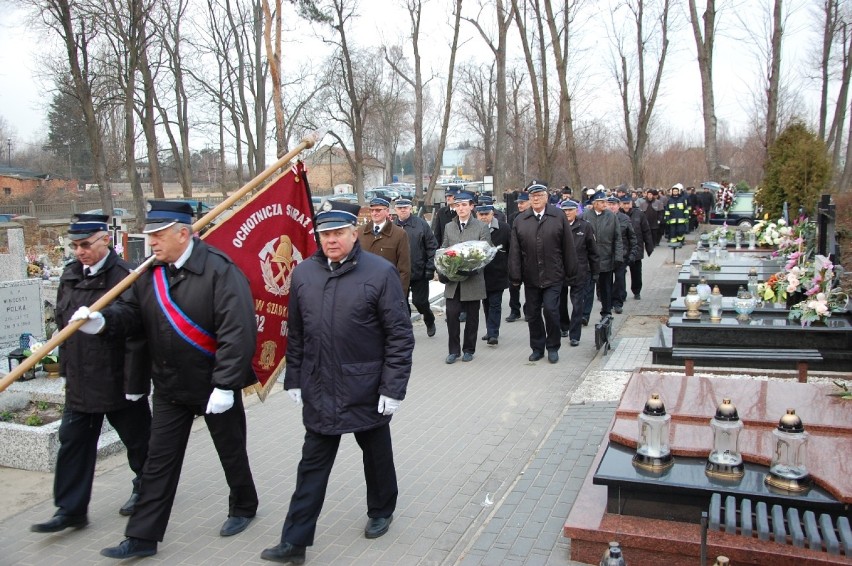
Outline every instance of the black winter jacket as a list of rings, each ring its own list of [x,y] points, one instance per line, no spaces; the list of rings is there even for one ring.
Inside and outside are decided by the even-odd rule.
[[[594,233],[594,229],[590,223],[578,217],[571,227],[577,254],[578,266],[578,279],[576,284],[585,284],[591,276],[597,280],[600,270],[599,258],[596,239]]]
[[[592,225],[598,247],[599,264],[601,272],[609,272],[614,270],[614,263],[620,261],[624,253],[623,243],[621,237],[619,223],[615,215],[610,210],[605,210],[600,214],[596,213],[591,205],[584,211],[583,218]]]
[[[563,212],[548,204],[543,211],[543,218],[539,223],[532,208],[527,209],[515,219],[512,229],[512,235],[509,253],[509,277],[512,284],[523,284],[529,287],[544,288],[565,283],[574,284],[578,269],[576,251],[570,226]]]
[[[309,259],[300,263],[293,271],[289,306],[287,360],[284,383],[285,389],[301,389],[303,404],[303,422],[308,431],[325,435],[335,435],[373,429],[388,423],[392,418],[377,412],[379,395],[404,400],[411,369],[414,338],[407,305],[396,269],[387,260],[362,250],[357,241],[347,260],[334,271],[330,270],[326,257],[320,249]]]
[[[640,252],[638,239],[632,223],[629,217],[624,213],[619,211],[616,215],[618,219],[623,245],[623,253],[621,262],[627,264],[631,263],[640,257],[639,254]]]
[[[435,252],[438,247],[438,243],[429,225],[424,219],[412,214],[406,221],[396,220],[396,224],[404,229],[407,234],[410,248],[410,281],[426,280],[432,280],[435,271],[434,260]]]
[[[491,292],[505,289],[509,286],[508,263],[511,234],[511,230],[506,222],[500,221],[495,216],[492,222],[489,226],[491,242],[494,247],[499,246],[499,249],[493,260],[484,268],[484,275],[486,291]]]
[[[60,372],[66,379],[66,404],[69,409],[82,412],[103,413],[125,408],[132,403],[125,398],[125,344],[122,333],[91,335],[76,331],[60,347]],[[130,266],[111,249],[105,263],[94,276],[84,277],[82,263],[74,261],[66,266],[61,276],[57,296],[56,316],[58,328],[66,326],[70,318],[80,306],[90,306],[129,274]]]
[[[647,217],[639,208],[634,206],[630,211],[629,216],[633,226],[638,242],[638,255],[634,261],[643,259],[646,252],[649,257],[655,248],[654,241],[649,223]]]
[[[251,366],[256,344],[256,324],[254,303],[247,280],[241,271],[223,252],[195,238],[191,255],[176,275],[167,275],[170,297],[191,321],[215,337],[216,350],[212,358],[188,342],[175,331],[159,306],[154,287],[154,272],[165,267],[157,264],[139,277],[121,299],[103,311],[106,322],[106,332],[119,326],[131,335],[142,333],[147,337],[151,354],[150,373],[155,389],[155,395],[160,395],[172,402],[187,404],[206,404],[214,388],[237,391],[258,381]]]

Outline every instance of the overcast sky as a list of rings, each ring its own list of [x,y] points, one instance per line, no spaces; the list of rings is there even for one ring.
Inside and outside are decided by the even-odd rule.
[[[764,36],[763,26],[772,4],[771,0],[731,0],[719,3],[718,24],[720,28],[715,55],[715,95],[720,126],[737,135],[747,131],[754,92],[762,73],[750,33]],[[46,134],[45,110],[50,100],[49,85],[40,84],[37,75],[39,53],[57,42],[21,24],[21,16],[5,9],[0,12],[0,115],[10,127],[13,149],[37,142]],[[575,30],[583,40],[578,44],[580,56],[571,64],[583,71],[571,73],[575,88],[575,118],[606,120],[617,136],[621,121],[616,85],[609,71],[612,28],[611,8],[618,0],[590,1]],[[678,29],[673,32],[672,43],[658,107],[658,118],[675,135],[684,135],[699,144],[702,139],[700,84],[691,30],[685,18],[686,4],[685,0],[677,2]],[[817,83],[806,81],[808,49],[818,43],[812,27],[808,27],[816,0],[792,0],[784,3],[793,13],[786,27],[783,69],[786,78],[796,85],[807,120],[816,114]],[[362,17],[358,18],[354,36],[358,42],[377,44],[390,43],[407,32],[408,16],[393,0],[361,1]],[[445,74],[450,32],[450,0],[431,0],[425,3],[424,26],[427,62],[425,74],[430,66],[436,73]],[[462,31],[467,38],[457,62],[472,58],[486,61],[491,54],[471,25],[463,22]],[[464,13],[473,16],[476,0],[466,0]],[[520,47],[510,50],[510,58],[523,62]],[[510,40],[517,41],[517,29],[510,29]],[[317,53],[315,49],[298,49],[303,53]],[[285,48],[285,57],[294,50]]]

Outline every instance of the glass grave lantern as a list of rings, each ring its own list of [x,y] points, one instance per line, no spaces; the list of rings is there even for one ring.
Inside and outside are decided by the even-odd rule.
[[[700,308],[702,301],[698,294],[696,286],[692,285],[689,289],[688,293],[684,299],[684,303],[687,310],[684,316],[688,319],[695,320],[700,319],[701,315]]]
[[[709,421],[713,434],[713,446],[705,466],[705,473],[712,477],[731,480],[738,480],[744,476],[744,464],[739,448],[739,436],[743,428],[743,424],[738,415],[736,408],[726,397],[717,408],[715,417]]]
[[[758,273],[756,267],[752,267],[749,271],[747,278],[747,288],[748,292],[752,294],[753,297],[757,297],[758,285]]]
[[[718,245],[720,249],[725,249],[727,246],[727,234],[723,234],[719,236],[718,241]]]
[[[740,250],[742,246],[742,242],[743,236],[741,231],[738,229],[735,233],[735,248],[736,250]]]
[[[665,406],[658,393],[652,393],[645,405],[643,411],[638,417],[638,430],[637,449],[632,461],[633,465],[647,471],[656,472],[661,472],[671,467],[674,461],[669,446],[669,440],[671,416],[666,413]]]
[[[721,321],[723,297],[717,284],[713,289],[713,290],[708,300],[708,305],[711,322],[719,322]]]
[[[701,277],[699,285],[696,288],[698,294],[702,302],[702,304],[707,302],[712,292],[712,288],[710,286],[707,282],[706,277]]]
[[[700,276],[701,268],[701,264],[700,260],[697,259],[690,261],[690,278],[697,278]]]
[[[800,493],[806,492],[810,487],[811,483],[807,467],[807,445],[808,435],[801,420],[796,414],[794,409],[790,408],[780,420],[777,428],[772,431],[775,439],[775,446],[770,465],[769,472],[765,477],[765,483],[771,487],[787,492]]]
[[[750,314],[755,310],[756,304],[756,299],[747,290],[740,286],[736,297],[734,301],[734,306],[737,313],[738,313],[737,320],[743,323],[747,323],[751,321]]]
[[[751,230],[749,230],[748,235],[748,243],[749,241],[748,248],[750,250],[755,250],[756,248],[756,234]]]

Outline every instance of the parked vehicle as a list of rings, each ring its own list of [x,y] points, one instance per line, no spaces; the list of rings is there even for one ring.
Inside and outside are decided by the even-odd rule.
[[[337,194],[334,194],[327,197],[326,200],[339,201],[350,202],[348,203],[358,204],[358,196],[354,193],[341,193]]]
[[[757,216],[754,200],[754,192],[738,192],[726,216],[721,209],[717,201],[717,206],[710,212],[709,223],[718,225],[727,224],[731,226],[735,225],[741,227],[750,227],[755,224]]]
[[[400,192],[392,187],[385,186],[372,189],[365,190],[364,194],[366,203],[372,199],[378,197],[390,201],[400,198]]]
[[[172,198],[167,200],[177,202],[187,202],[192,206],[195,213],[196,217],[200,218],[210,211],[213,207],[206,203],[202,201],[196,199],[184,198]]]
[[[114,213],[113,216],[121,217],[130,215],[129,211],[125,208],[115,207],[113,209]],[[83,212],[83,214],[96,214],[101,215],[105,214],[103,209],[94,209],[88,210]]]

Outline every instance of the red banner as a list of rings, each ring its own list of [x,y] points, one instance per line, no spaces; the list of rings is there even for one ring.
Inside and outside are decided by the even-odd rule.
[[[302,175],[305,166],[299,162],[252,198],[228,218],[218,223],[202,237],[205,241],[229,255],[248,278],[254,300],[257,326],[257,348],[252,364],[262,387],[258,392],[262,400],[284,366],[287,340],[287,326],[290,284],[293,270],[298,263],[310,257],[317,250],[312,221],[313,208]]]

